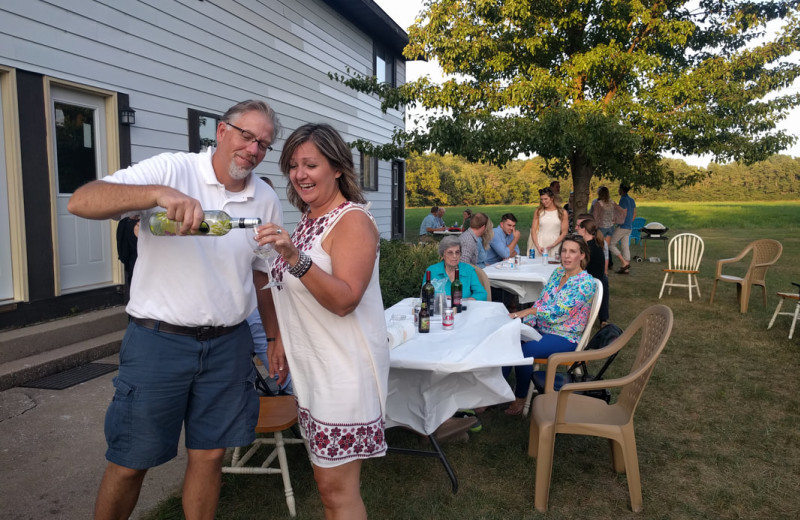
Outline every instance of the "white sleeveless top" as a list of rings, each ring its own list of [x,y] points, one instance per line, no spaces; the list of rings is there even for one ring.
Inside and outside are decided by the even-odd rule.
[[[300,281],[286,271],[286,264],[279,258],[272,274],[286,284],[273,293],[281,334],[293,380],[293,386],[298,405],[299,423],[304,436],[309,442],[313,464],[323,467],[334,467],[353,460],[385,455],[384,424],[389,365],[389,349],[378,274],[378,251],[368,287],[356,309],[343,318],[324,308]],[[332,272],[331,258],[322,247],[323,240],[347,211],[362,211],[375,221],[363,205],[346,201],[330,212],[315,219],[310,219],[304,215],[292,235],[294,245],[310,256],[314,264],[328,273]]]
[[[537,240],[540,246],[550,245],[561,235],[561,222],[558,210],[540,212],[539,221],[539,227],[537,235]],[[552,250],[547,251],[550,259],[555,260],[556,255],[560,250],[560,244]]]

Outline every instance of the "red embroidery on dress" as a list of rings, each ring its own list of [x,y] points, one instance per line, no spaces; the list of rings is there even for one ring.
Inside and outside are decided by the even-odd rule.
[[[319,458],[323,460],[336,461],[369,457],[385,452],[387,448],[384,435],[385,425],[384,420],[380,418],[366,424],[328,424],[314,419],[306,408],[298,407],[298,423],[304,432],[304,436],[309,440],[309,446],[312,452]]]
[[[314,219],[308,218],[308,213],[303,214],[300,221],[291,236],[292,243],[301,251],[308,251],[311,249],[315,239],[325,231],[327,223],[332,220],[347,207],[354,203],[350,201],[346,201],[341,204],[326,214]],[[272,267],[272,275],[275,280],[279,282],[283,281],[283,274],[289,266],[282,256],[276,259]],[[279,285],[278,290],[283,290]]]

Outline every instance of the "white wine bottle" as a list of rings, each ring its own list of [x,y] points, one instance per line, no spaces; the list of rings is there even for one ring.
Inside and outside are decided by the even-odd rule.
[[[197,230],[189,234],[199,236],[221,236],[226,234],[233,228],[252,228],[261,225],[262,222],[260,218],[233,218],[225,212],[220,210],[204,211],[204,219]],[[150,216],[149,223],[149,228],[152,234],[158,236],[177,236],[182,223],[167,218],[166,212],[156,212]]]

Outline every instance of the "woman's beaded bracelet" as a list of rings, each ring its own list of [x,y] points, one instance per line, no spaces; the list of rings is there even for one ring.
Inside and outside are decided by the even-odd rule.
[[[296,278],[300,278],[306,274],[311,267],[312,263],[311,258],[302,251],[300,251],[298,260],[294,266],[290,266],[287,271]]]

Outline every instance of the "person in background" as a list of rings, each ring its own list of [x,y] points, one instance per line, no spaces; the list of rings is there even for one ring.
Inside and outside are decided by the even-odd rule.
[[[125,273],[124,295],[124,300],[127,304],[130,298],[130,289],[135,265],[137,257],[137,247],[139,228],[139,221],[138,217],[124,217],[118,223],[116,232],[117,250],[119,260],[123,263]]]
[[[506,213],[502,215],[500,224],[494,230],[493,237],[490,243],[490,247],[487,251],[486,264],[490,265],[519,254],[519,249],[518,244],[520,237],[520,232],[516,229],[517,219],[512,213]]]
[[[436,231],[445,231],[446,228],[443,222],[440,222],[439,217],[440,208],[434,205],[431,209],[429,214],[425,217],[421,223],[419,231],[420,240],[429,242],[433,241],[433,233]]]
[[[610,248],[611,239],[614,232],[614,212],[617,205],[610,197],[610,193],[607,187],[601,186],[598,190],[598,196],[597,200],[593,205],[590,212],[603,236],[606,243]],[[609,268],[612,267],[613,262],[610,257],[609,262]]]
[[[459,270],[459,278],[463,285],[462,298],[486,301],[488,295],[480,280],[475,272],[475,267],[461,260],[461,242],[459,238],[451,235],[443,237],[439,244],[438,250],[442,261],[427,267],[431,274],[431,280],[445,280],[445,290],[447,294],[452,295],[451,288],[451,283],[454,279],[456,266]],[[426,280],[423,276],[423,285]]]
[[[268,337],[264,329],[258,309],[255,309],[247,318],[254,344],[254,353],[265,368],[269,372],[268,348],[270,342],[274,342],[276,338]],[[265,378],[267,385],[274,395],[293,395],[290,373],[283,384],[279,385],[275,382],[276,378],[272,377]]]
[[[468,263],[480,268],[485,267],[486,249],[488,245],[488,240],[484,243],[487,232],[491,232],[490,221],[486,214],[479,212],[472,216],[470,223],[470,227],[460,235],[459,239],[461,244],[461,261]]]
[[[488,265],[500,262],[505,259],[513,257],[519,254],[519,249],[518,244],[521,234],[516,228],[517,219],[512,213],[506,213],[501,216],[501,222],[493,231],[493,237],[490,239],[485,262]],[[501,302],[510,310],[516,310],[519,305],[518,296],[515,294],[500,288],[492,287],[491,292],[492,301]]]
[[[569,227],[568,214],[558,204],[556,196],[550,187],[539,190],[541,203],[534,213],[529,239],[529,248],[536,248],[536,255],[542,255],[546,247],[550,258],[556,259],[559,254],[561,242],[566,235]]]
[[[471,219],[473,215],[471,210],[468,208],[463,211],[463,221],[461,227],[462,232],[467,230],[470,226]]]
[[[557,204],[561,205],[562,200],[560,196],[560,181],[556,180],[552,180],[549,187],[552,192],[554,197]]]
[[[327,518],[365,519],[367,515],[360,492],[362,460],[383,456],[387,449],[384,433],[389,364],[389,351],[379,278],[379,230],[368,209],[355,172],[351,150],[337,131],[327,124],[306,124],[294,131],[285,142],[279,163],[282,172],[288,179],[287,198],[303,215],[291,236],[279,225],[267,224],[258,229],[258,244],[271,244],[280,255],[273,265],[273,278],[283,284],[274,294],[280,330],[269,348],[270,377],[277,372],[279,386],[287,380],[286,367],[291,370],[293,387],[298,407],[299,426],[309,446],[314,475]]]
[[[563,210],[567,211],[568,217],[568,233],[574,232],[574,197],[574,192],[570,190],[568,201],[568,203],[563,206]]]
[[[534,358],[548,358],[552,353],[574,351],[588,322],[595,289],[594,279],[585,269],[589,259],[588,245],[579,235],[568,235],[564,240],[561,255],[561,264],[552,274],[545,285],[541,295],[530,308],[508,314],[512,318],[522,318],[523,325],[533,327],[541,335],[540,339],[523,343],[522,350],[525,357]],[[532,374],[533,362],[527,365],[515,367],[515,400],[504,413],[511,415],[519,415],[523,410]],[[504,367],[503,371],[506,376],[510,373],[511,367]]]
[[[221,484],[221,469],[226,447],[249,445],[254,439],[260,404],[254,387],[253,342],[246,318],[256,304],[270,336],[278,331],[271,292],[257,290],[269,282],[266,263],[254,253],[255,243],[247,230],[213,238],[192,236],[161,237],[150,234],[143,225],[138,238],[138,254],[127,311],[131,318],[121,347],[119,371],[114,383],[116,394],[107,411],[105,429],[108,462],[96,500],[95,519],[128,518],[135,507],[147,470],[175,458],[183,426],[188,459],[183,484],[182,501],[185,518],[214,518]],[[138,215],[147,223],[150,210],[165,209],[168,218],[182,222],[180,236],[197,231],[204,220],[203,210],[220,209],[241,217],[259,217],[269,222],[282,223],[281,203],[270,187],[254,179],[252,171],[264,159],[280,129],[275,111],[263,101],[251,100],[236,104],[224,113],[216,128],[217,146],[200,153],[163,153],[78,188],[70,198],[67,209],[77,216],[98,220]]]
[[[628,195],[630,187],[621,183],[618,189],[620,197],[619,206],[623,208],[627,211],[625,219],[623,223],[617,226],[610,240],[610,247],[611,253],[618,257],[623,264],[616,272],[620,274],[629,274],[630,266],[630,235],[632,231],[632,222],[636,215],[636,207],[635,200]],[[617,248],[617,243],[621,243],[622,251]]]
[[[446,210],[445,208],[440,206],[437,213],[436,218],[436,222],[437,226],[444,229],[445,230],[447,230],[447,226],[445,222],[445,216]]]
[[[488,215],[486,215],[487,221],[485,230],[481,238],[481,243],[479,243],[478,258],[478,266],[482,268],[486,266],[486,257],[490,248],[490,244],[494,238],[494,228],[492,220]],[[479,249],[482,244],[483,250]]]
[[[589,262],[586,269],[593,277],[601,281],[603,288],[603,296],[599,310],[598,317],[602,328],[609,320],[609,303],[610,299],[609,286],[609,282],[607,274],[608,257],[608,253],[605,242],[594,221],[591,217],[579,221],[577,228],[578,234],[586,241],[590,251]]]

